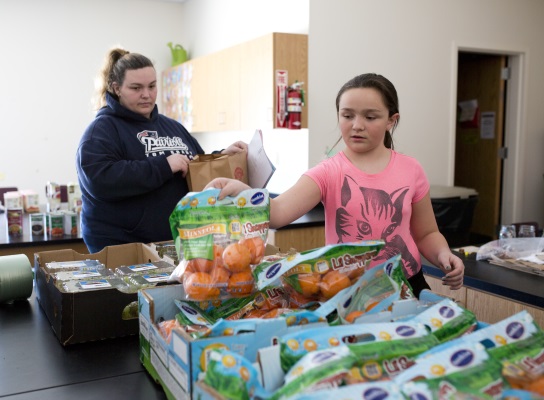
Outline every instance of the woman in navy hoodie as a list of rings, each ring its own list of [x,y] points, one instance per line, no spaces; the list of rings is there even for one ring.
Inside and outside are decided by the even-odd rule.
[[[178,122],[160,114],[155,103],[157,95],[157,74],[151,61],[145,56],[117,48],[108,53],[99,77],[101,82],[97,95],[97,115],[81,137],[76,158],[79,184],[82,192],[82,236],[90,252],[94,253],[107,246],[135,242],[146,243],[173,240],[168,218],[178,201],[189,191],[186,177],[189,161],[196,155],[205,153],[196,139]],[[233,154],[247,149],[247,144],[239,141],[221,151],[225,154]]]

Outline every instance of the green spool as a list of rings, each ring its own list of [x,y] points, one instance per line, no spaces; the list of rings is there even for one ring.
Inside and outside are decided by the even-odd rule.
[[[19,254],[0,257],[0,303],[11,303],[17,300],[26,300],[31,296],[33,288],[33,273],[31,265],[27,256],[23,254]]]

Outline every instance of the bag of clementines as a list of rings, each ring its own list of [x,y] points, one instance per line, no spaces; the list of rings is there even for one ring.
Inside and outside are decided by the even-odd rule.
[[[386,244],[381,240],[368,240],[353,243],[333,244],[327,246],[289,255],[283,259],[264,262],[258,265],[254,272],[257,279],[256,285],[259,290],[270,285],[281,284],[286,293],[290,308],[306,308],[318,302],[324,302],[330,299],[342,290],[352,285],[366,270],[371,261]]]
[[[259,264],[264,255],[269,226],[269,195],[267,189],[249,189],[241,192],[236,196],[219,200],[220,189],[211,188],[201,192],[191,192],[184,196],[176,206],[170,217],[170,224],[180,263],[170,278],[183,283],[185,298],[199,301],[230,298],[250,295],[254,290],[253,265]]]

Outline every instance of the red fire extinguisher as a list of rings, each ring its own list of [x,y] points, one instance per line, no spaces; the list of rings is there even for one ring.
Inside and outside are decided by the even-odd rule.
[[[302,107],[304,104],[304,92],[302,88],[303,82],[294,81],[296,82],[293,85],[289,86],[287,96],[287,123],[288,121],[287,129],[301,129],[301,119]]]

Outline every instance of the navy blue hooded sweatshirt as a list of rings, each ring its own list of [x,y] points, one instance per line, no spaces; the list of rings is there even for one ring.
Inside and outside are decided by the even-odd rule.
[[[200,145],[181,124],[159,113],[156,104],[150,119],[128,110],[107,92],[106,98],[107,106],[99,110],[94,121],[89,125],[81,138],[76,158],[79,184],[82,192],[82,236],[90,252],[94,253],[109,245],[139,242],[147,243],[172,240],[169,218],[177,203],[188,191],[187,181],[180,172],[173,174],[166,157],[177,152],[191,159],[196,155],[205,153]]]

